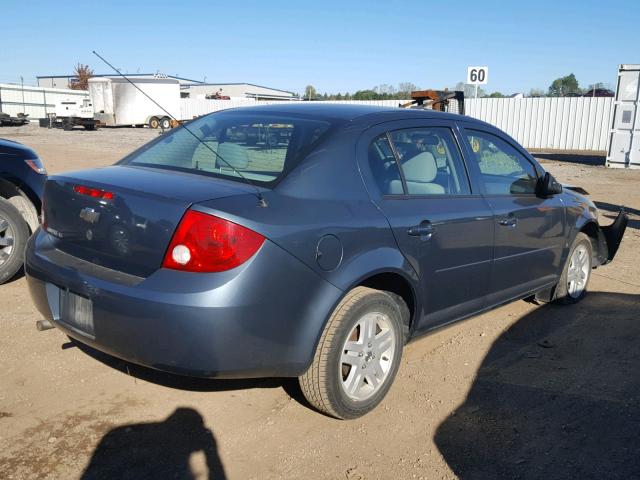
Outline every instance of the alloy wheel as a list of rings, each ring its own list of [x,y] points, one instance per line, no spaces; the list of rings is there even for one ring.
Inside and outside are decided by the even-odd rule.
[[[366,400],[375,394],[384,383],[392,367],[395,355],[396,333],[388,316],[378,312],[371,312],[366,314],[355,324],[343,346],[339,371],[341,376],[340,383],[345,393],[350,399],[358,401]]]
[[[8,220],[0,216],[0,265],[4,264],[9,258],[13,250],[14,240],[14,233],[12,228]]]
[[[571,257],[567,275],[567,293],[573,298],[577,298],[581,296],[585,289],[589,278],[591,267],[591,261],[589,257],[587,248],[583,245],[578,245],[573,252]]]

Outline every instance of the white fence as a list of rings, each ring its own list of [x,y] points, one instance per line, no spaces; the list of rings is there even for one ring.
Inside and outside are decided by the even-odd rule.
[[[485,121],[505,131],[521,143],[525,148],[538,149],[563,150],[605,151],[607,147],[608,135],[611,123],[613,98],[599,97],[572,97],[570,98],[486,98],[465,100],[465,111],[466,115]],[[181,99],[181,111],[182,119],[190,119],[200,115],[224,109],[245,106],[278,103],[244,98],[234,98],[230,100]],[[361,104],[391,107],[396,107],[404,101],[393,100],[373,101],[328,101],[323,103]]]
[[[66,89],[47,88],[27,86],[23,86],[12,84],[0,84],[0,111],[15,117],[18,113],[27,113],[31,119],[46,118],[48,113],[54,113],[56,104],[63,99],[71,96],[83,98],[89,98],[88,91],[82,91]]]
[[[601,151],[607,150],[608,135],[611,124],[613,98],[603,97],[572,97],[568,98],[501,98],[465,99],[465,111],[466,115],[480,119],[503,130],[513,137],[526,148],[535,149]]]
[[[231,100],[215,100],[192,98],[185,98],[181,99],[181,119],[186,120],[194,118],[198,116],[217,111],[232,108],[247,106],[264,105],[282,103],[282,101],[259,101],[250,98],[236,97],[232,97]],[[370,105],[390,107],[396,107],[404,101],[396,100],[356,100],[346,101],[337,100],[333,101],[328,101],[316,102],[325,104],[329,103],[334,104],[353,104]]]

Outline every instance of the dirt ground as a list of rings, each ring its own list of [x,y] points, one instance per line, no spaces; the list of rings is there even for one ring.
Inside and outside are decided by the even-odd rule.
[[[373,413],[356,421],[337,421],[314,412],[305,404],[295,380],[212,381],[176,377],[129,364],[76,345],[56,329],[37,333],[34,323],[40,318],[31,303],[24,277],[0,287],[0,479],[139,478],[221,478],[246,479],[293,478],[369,479],[530,478],[640,478],[640,171],[624,171],[580,163],[580,157],[558,158],[540,155],[545,166],[563,182],[583,186],[601,206],[602,223],[609,223],[617,205],[624,204],[633,216],[615,263],[593,271],[589,296],[577,307],[538,306],[520,301],[473,318],[411,343],[405,350],[398,378],[384,402]],[[37,150],[51,173],[109,164],[158,134],[145,128],[63,132],[29,127],[0,129],[0,137],[15,139]]]

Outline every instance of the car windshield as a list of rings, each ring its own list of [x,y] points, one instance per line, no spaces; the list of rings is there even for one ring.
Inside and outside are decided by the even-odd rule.
[[[267,186],[274,184],[297,164],[304,155],[308,154],[330,126],[329,122],[268,114],[233,112],[220,112],[190,122],[187,127],[194,135],[180,127],[162,138],[143,147],[122,160],[119,164],[152,166],[233,179],[244,177],[255,183]]]

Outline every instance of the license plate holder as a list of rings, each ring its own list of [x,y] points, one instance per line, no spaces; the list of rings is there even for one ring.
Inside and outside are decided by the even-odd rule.
[[[66,289],[60,289],[59,293],[60,317],[60,321],[73,330],[80,334],[94,338],[93,305],[92,301],[85,297],[76,294]]]

